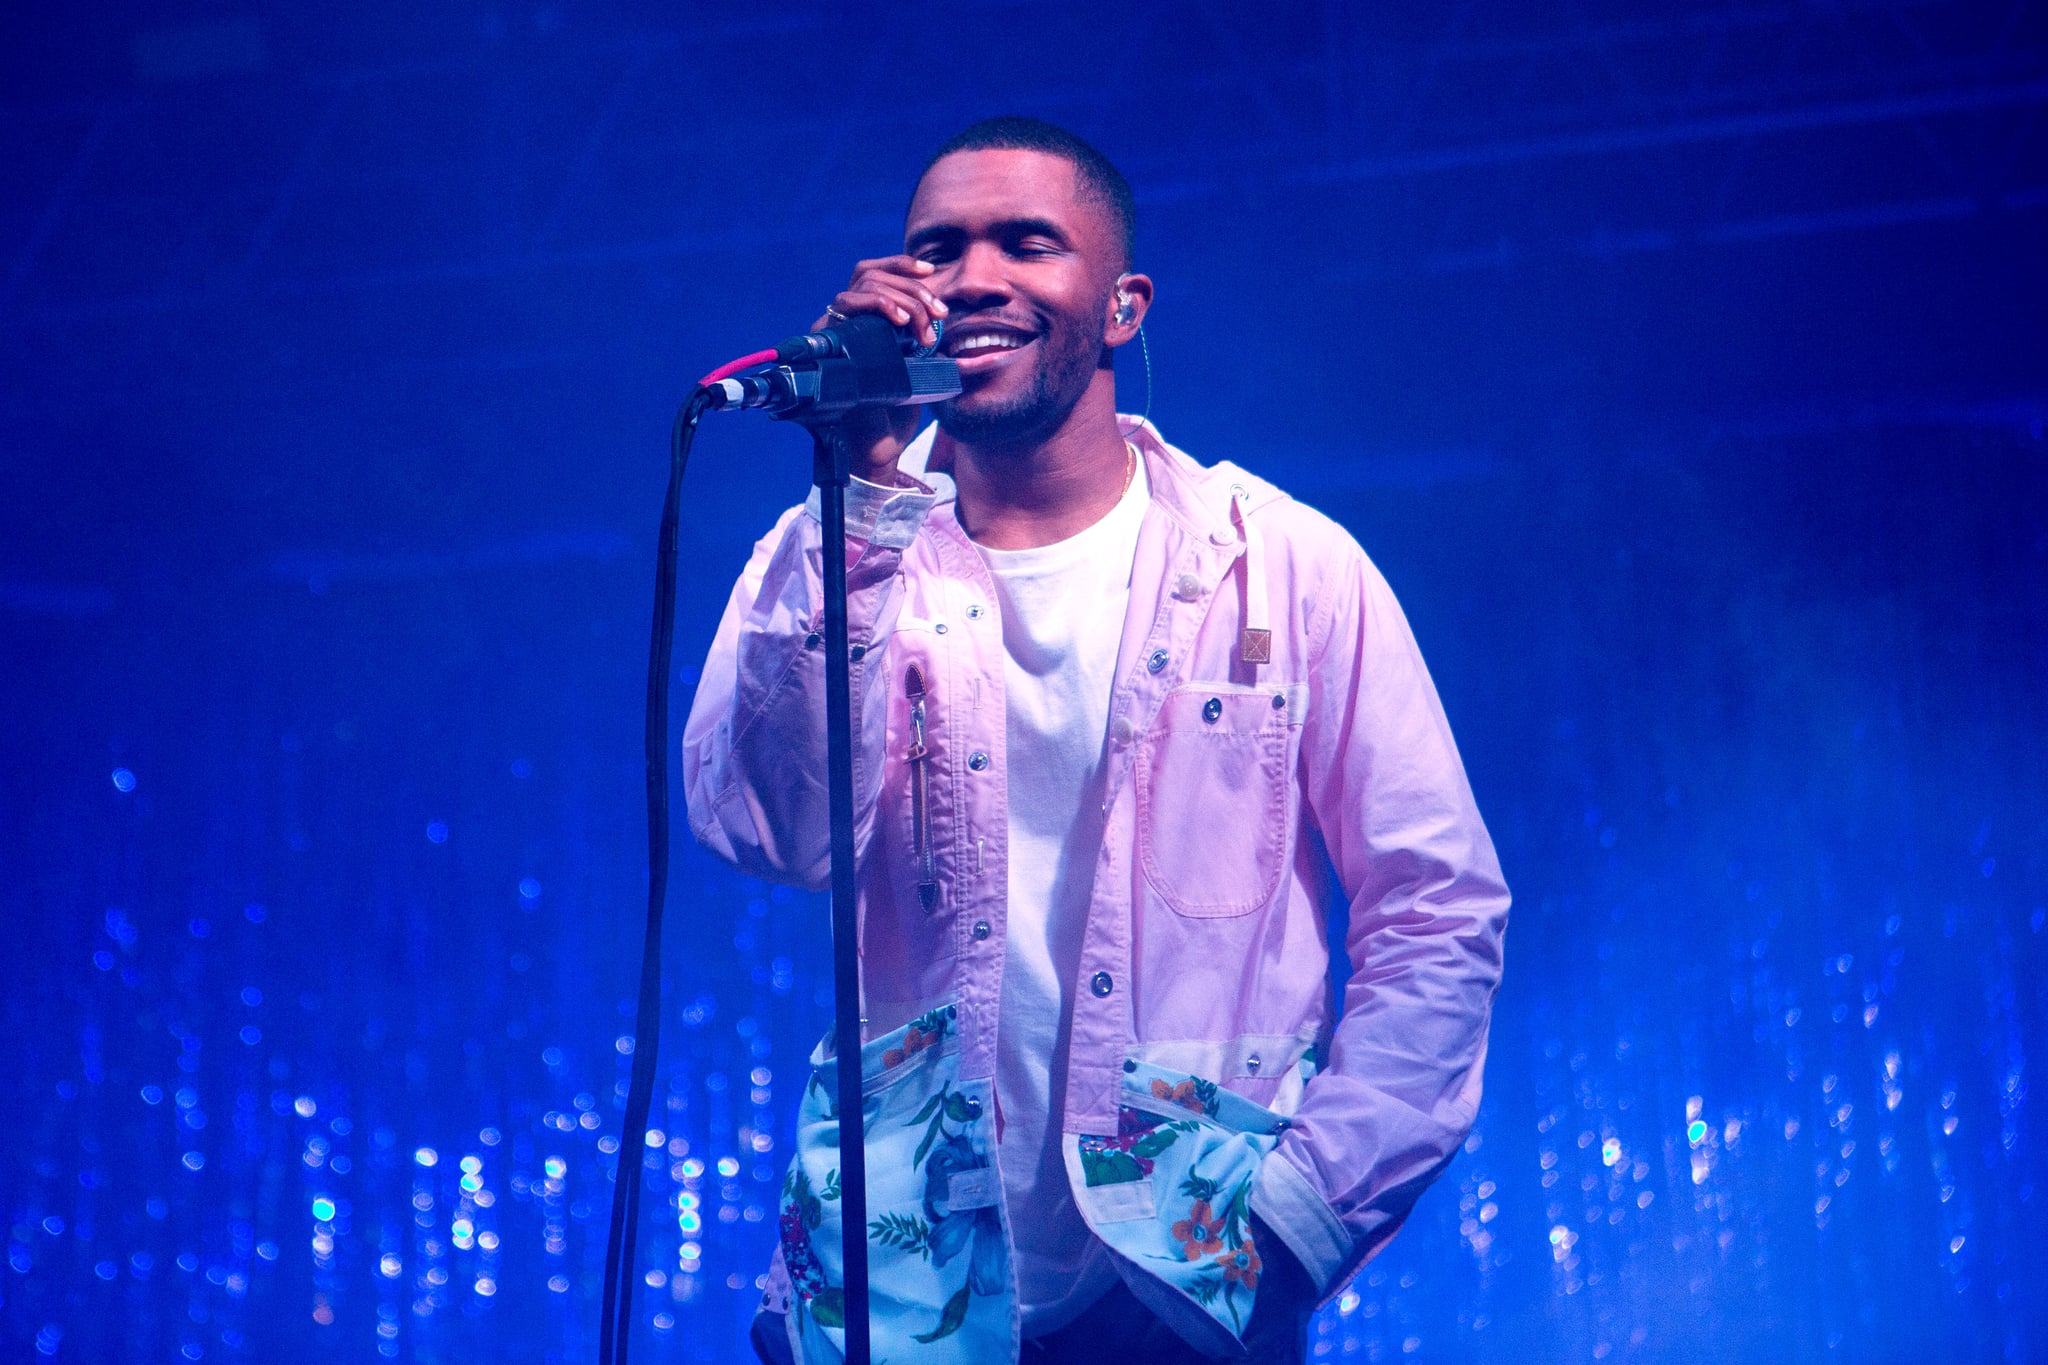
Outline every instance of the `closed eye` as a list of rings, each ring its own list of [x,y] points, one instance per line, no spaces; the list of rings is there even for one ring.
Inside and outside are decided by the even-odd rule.
[[[913,234],[906,243],[906,253],[917,259],[937,263],[953,259],[959,254],[964,235],[956,228],[930,227]]]

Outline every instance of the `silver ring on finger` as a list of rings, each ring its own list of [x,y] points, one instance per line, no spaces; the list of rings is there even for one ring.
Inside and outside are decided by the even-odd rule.
[[[848,321],[848,316],[840,312],[834,307],[828,304],[824,310],[824,315],[835,323],[844,323]]]

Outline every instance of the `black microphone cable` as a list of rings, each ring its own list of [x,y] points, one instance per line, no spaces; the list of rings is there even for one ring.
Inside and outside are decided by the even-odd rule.
[[[601,1305],[599,1360],[602,1365],[625,1365],[630,1332],[633,1274],[645,1141],[655,1081],[661,1008],[661,942],[669,859],[669,761],[668,726],[681,495],[684,474],[699,420],[713,406],[713,396],[701,385],[693,389],[679,409],[672,429],[669,478],[660,522],[645,715],[645,753],[649,856],[648,900],[629,1088],[615,1176]]]
[[[840,368],[840,384],[821,396],[815,371],[792,378],[814,380],[808,390],[791,389],[775,415],[788,416],[800,410],[840,411],[865,404],[938,400],[960,391],[956,367],[899,333],[881,351],[896,358],[894,374],[874,374],[873,325],[864,317],[834,330],[792,338],[774,349],[752,353],[711,372],[693,388],[678,411],[671,432],[669,477],[660,524],[645,712],[645,758],[649,859],[648,899],[629,1086],[614,1183],[600,1312],[599,1365],[627,1365],[644,1150],[657,1068],[661,1006],[661,941],[669,863],[669,715],[681,492],[689,454],[700,419],[708,411],[735,405],[740,383],[730,377],[762,366],[805,359]],[[864,337],[869,345],[849,346]]]

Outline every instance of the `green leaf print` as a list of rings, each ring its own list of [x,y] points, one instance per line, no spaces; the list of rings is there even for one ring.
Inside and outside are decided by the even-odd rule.
[[[810,1301],[810,1310],[819,1326],[844,1328],[846,1321],[843,1289],[831,1288],[821,1292]]]
[[[828,1201],[835,1201],[841,1198],[841,1187],[839,1171],[835,1168],[828,1172],[824,1187],[820,1194],[821,1198]]]
[[[933,1109],[927,1129],[914,1154],[912,1163],[913,1167],[921,1167],[933,1144],[941,1135],[948,1105],[942,1104],[927,1104]],[[945,1101],[950,1093],[943,1085],[939,1095],[934,1097],[934,1101]]]
[[[970,1292],[969,1286],[963,1286],[945,1304],[938,1325],[929,1333],[915,1334],[913,1339],[922,1344],[929,1344],[957,1332],[964,1323],[968,1311]]]
[[[1097,1151],[1084,1147],[1080,1153],[1086,1186],[1093,1187],[1138,1181],[1145,1178],[1145,1171],[1136,1159],[1128,1153],[1113,1149]]]
[[[1249,1198],[1252,1191],[1252,1180],[1248,1177],[1236,1189],[1224,1211],[1224,1242],[1234,1250],[1247,1240],[1244,1229],[1249,1217]]]
[[[1202,1106],[1203,1112],[1212,1117],[1216,1115],[1218,1107],[1218,1087],[1215,1082],[1196,1077],[1191,1078],[1195,1094]]]
[[[940,1091],[932,1096],[919,1110],[915,1116],[906,1122],[905,1127],[914,1128],[927,1122],[931,1116],[946,1100],[947,1089],[942,1085]]]
[[[806,1229],[816,1231],[822,1220],[822,1206],[818,1197],[814,1194],[807,1175],[800,1167],[793,1167],[785,1183],[785,1197],[797,1211]],[[837,1198],[835,1171],[828,1185],[832,1197]]]
[[[1129,1150],[1135,1157],[1146,1158],[1155,1157],[1173,1145],[1180,1135],[1196,1126],[1191,1123],[1166,1123],[1132,1142]]]
[[[1212,1179],[1190,1174],[1181,1184],[1180,1193],[1192,1199],[1207,1202],[1213,1207],[1220,1191],[1220,1184]]]
[[[929,1258],[931,1227],[922,1217],[914,1214],[907,1215],[890,1213],[870,1223],[870,1238],[884,1246]]]

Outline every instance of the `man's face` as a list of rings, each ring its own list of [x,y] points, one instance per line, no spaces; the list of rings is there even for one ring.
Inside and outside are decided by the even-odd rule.
[[[978,150],[950,154],[933,165],[918,186],[906,222],[905,252],[937,266],[928,286],[948,305],[941,351],[959,361],[964,391],[937,407],[939,424],[952,437],[975,446],[1028,446],[1050,434],[1081,399],[1102,357],[1107,306],[1121,255],[1108,209],[1083,195],[1073,164],[1055,155],[1025,150]]]

